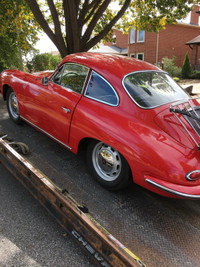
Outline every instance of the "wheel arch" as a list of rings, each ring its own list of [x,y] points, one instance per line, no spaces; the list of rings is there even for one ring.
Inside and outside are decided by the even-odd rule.
[[[13,89],[11,88],[12,87],[7,84],[4,84],[3,87],[3,98],[5,102],[7,99],[7,92],[10,87],[13,91]]]
[[[94,138],[86,137],[82,139],[81,139],[78,145],[78,154],[84,151],[86,151],[87,147],[91,141],[95,141],[104,142],[102,141]],[[128,161],[121,151],[118,151],[124,158],[126,161],[128,165],[132,179],[133,181],[133,175],[132,170],[130,166]],[[113,147],[113,144],[108,143],[110,142],[105,142],[106,144],[111,146],[116,149],[117,148]]]
[[[87,147],[89,143],[90,142],[94,140],[99,141],[99,140],[92,138],[86,137],[82,139],[81,139],[78,145],[78,154],[87,149]]]

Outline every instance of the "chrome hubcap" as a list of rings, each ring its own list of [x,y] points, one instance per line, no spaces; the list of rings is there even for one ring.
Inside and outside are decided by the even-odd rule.
[[[103,143],[99,143],[94,147],[92,157],[93,165],[95,169],[98,174],[103,180],[110,181],[114,181],[119,175],[121,171],[121,158],[119,152],[110,146],[107,145]]]
[[[19,117],[19,113],[18,102],[16,96],[14,92],[12,92],[9,97],[9,109],[11,114],[13,118],[17,119]]]

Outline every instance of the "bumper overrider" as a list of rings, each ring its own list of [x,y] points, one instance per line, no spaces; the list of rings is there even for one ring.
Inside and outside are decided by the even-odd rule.
[[[165,181],[159,179],[151,176],[145,175],[145,182],[167,193],[181,198],[196,199],[200,199],[200,185],[191,186],[187,186],[175,184]]]

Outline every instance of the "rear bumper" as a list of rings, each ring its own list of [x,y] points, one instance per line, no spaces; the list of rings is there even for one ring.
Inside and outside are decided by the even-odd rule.
[[[171,195],[182,198],[195,199],[200,199],[200,185],[192,186],[186,186],[170,183],[150,176],[145,176],[145,182],[155,187],[156,188],[161,190]]]

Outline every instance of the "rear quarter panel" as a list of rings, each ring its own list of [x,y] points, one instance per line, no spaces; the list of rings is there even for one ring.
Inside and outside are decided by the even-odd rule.
[[[176,182],[182,184],[188,184],[184,177],[184,174],[191,170],[192,166],[199,163],[191,156],[192,150],[177,142],[163,131],[155,124],[153,119],[159,110],[151,109],[153,110],[145,110],[141,109],[134,104],[130,98],[125,96],[125,105],[120,104],[116,107],[112,107],[98,102],[83,96],[76,108],[71,125],[70,136],[70,147],[72,147],[72,151],[76,153],[80,140],[87,138],[92,138],[104,142],[118,150],[126,159],[131,169],[134,182],[144,187],[148,188],[149,186],[145,181],[145,175],[151,175],[167,181]]]

